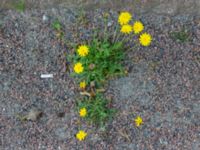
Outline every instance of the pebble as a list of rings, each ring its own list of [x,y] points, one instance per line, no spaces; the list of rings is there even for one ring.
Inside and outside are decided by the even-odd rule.
[[[107,26],[110,27],[113,25],[113,21],[109,21],[111,22],[108,22]]]
[[[50,19],[44,14],[42,18],[43,22],[46,22]]]

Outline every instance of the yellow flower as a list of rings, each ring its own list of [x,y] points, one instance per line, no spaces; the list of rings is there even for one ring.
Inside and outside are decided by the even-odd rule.
[[[84,68],[80,62],[79,62],[75,64],[74,67],[74,71],[78,74],[82,73],[84,69]]]
[[[81,130],[76,134],[76,138],[80,141],[84,140],[86,138],[87,134],[85,131]]]
[[[132,26],[130,25],[123,25],[121,28],[121,32],[126,34],[130,34],[132,31]]]
[[[87,112],[86,108],[81,108],[79,112],[79,114],[81,117],[85,117],[87,113]]]
[[[123,25],[128,24],[132,17],[130,13],[128,12],[121,12],[118,18],[118,21],[120,25]]]
[[[143,32],[144,27],[142,23],[143,22],[137,21],[133,24],[133,30],[135,34],[137,34],[141,32],[142,30]]]
[[[142,123],[143,125],[143,121],[141,117],[139,116],[137,116],[136,120],[135,118],[135,123],[138,128]]]
[[[79,85],[81,89],[85,89],[86,85],[86,83],[87,82],[83,81],[82,82],[81,81]]]
[[[84,45],[80,45],[82,46],[79,46],[77,52],[78,50],[78,54],[82,57],[84,57],[88,55],[89,51],[89,50],[88,46]]]
[[[149,46],[152,40],[152,39],[151,35],[147,33],[143,33],[142,35],[141,33],[139,40],[141,45],[145,46]]]

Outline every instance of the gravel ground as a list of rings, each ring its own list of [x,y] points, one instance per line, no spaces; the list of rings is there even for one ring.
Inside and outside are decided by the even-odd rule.
[[[113,99],[113,106],[118,109],[118,115],[107,126],[107,130],[98,129],[79,119],[78,115],[74,110],[75,104],[75,100],[78,94],[77,87],[74,81],[66,70],[65,54],[70,51],[67,46],[57,39],[51,25],[54,20],[58,18],[62,22],[66,40],[81,41],[90,36],[92,27],[101,27],[102,17],[102,10],[91,12],[84,16],[80,17],[81,13],[69,9],[59,8],[58,9],[38,10],[34,10],[23,13],[18,13],[9,10],[3,11],[0,17],[2,23],[0,33],[0,123],[0,147],[4,150],[56,150],[91,149],[104,150],[111,149],[120,150],[124,149],[130,150],[134,149],[143,150],[167,149],[172,150],[196,150],[200,149],[200,98],[200,17],[183,15],[172,17],[157,15],[144,14],[143,16],[133,16],[137,19],[141,19],[145,25],[145,30],[151,33],[154,39],[152,45],[146,48],[140,47],[136,48],[128,53],[128,58],[125,63],[129,72],[128,76],[111,80],[107,87],[106,96]],[[181,43],[176,40],[171,38],[171,32],[179,30],[183,28],[188,29],[188,41]],[[34,109],[42,110],[43,114],[41,118],[35,121],[23,121],[19,118]],[[79,129],[85,129],[89,134],[86,140],[82,142],[77,141],[74,136]],[[139,114],[144,120],[144,124],[139,128],[135,128],[133,119]],[[40,79],[41,73],[54,73],[53,79]],[[117,12],[110,12],[112,18],[109,24],[112,26],[112,20],[116,20]],[[81,36],[81,38],[77,38],[79,32]],[[76,19],[80,19],[77,25]],[[65,114],[61,117],[59,114]]]

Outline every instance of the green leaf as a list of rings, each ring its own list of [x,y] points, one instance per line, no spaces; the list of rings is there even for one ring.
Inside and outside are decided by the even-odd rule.
[[[97,94],[96,97],[90,98],[92,99],[85,97],[84,99],[80,100],[78,100],[77,105],[78,105],[78,109],[76,110],[81,110],[79,109],[83,107],[87,108],[87,118],[86,118],[89,122],[93,122],[94,123],[98,126],[100,126],[105,125],[106,121],[112,118],[114,114],[115,111],[116,113],[116,110],[112,108],[108,108],[107,105],[109,101],[110,100],[105,99],[102,94]]]
[[[13,4],[13,8],[20,12],[24,12],[25,10],[25,0],[20,0],[20,1]]]
[[[57,20],[53,22],[52,27],[56,30],[61,30],[61,23]]]

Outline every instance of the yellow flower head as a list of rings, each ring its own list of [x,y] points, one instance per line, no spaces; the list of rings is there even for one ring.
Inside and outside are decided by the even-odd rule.
[[[139,116],[137,116],[136,120],[135,118],[135,123],[138,128],[142,123],[143,125],[143,121],[141,117]]]
[[[141,32],[142,30],[143,32],[144,27],[142,23],[143,22],[137,21],[133,24],[133,30],[135,34],[137,34]]]
[[[152,39],[151,35],[147,33],[143,33],[142,35],[141,33],[139,40],[141,45],[144,46],[149,46],[151,43]]]
[[[86,85],[86,83],[87,82],[83,81],[82,82],[81,81],[79,85],[81,89],[85,89]]]
[[[132,15],[128,12],[121,12],[118,18],[118,21],[120,25],[123,25],[128,24],[132,17]]]
[[[84,140],[86,138],[87,134],[85,131],[81,130],[76,134],[76,138],[80,141]]]
[[[123,25],[121,28],[121,32],[126,34],[130,34],[132,31],[132,26],[130,25]]]
[[[79,62],[75,64],[74,67],[74,71],[78,74],[82,73],[84,69],[84,68],[80,62]]]
[[[85,117],[87,113],[87,112],[86,108],[81,108],[79,112],[79,114],[81,117]]]
[[[89,52],[89,50],[88,46],[84,45],[80,45],[82,46],[79,46],[77,51],[80,56],[83,57],[87,56]]]

